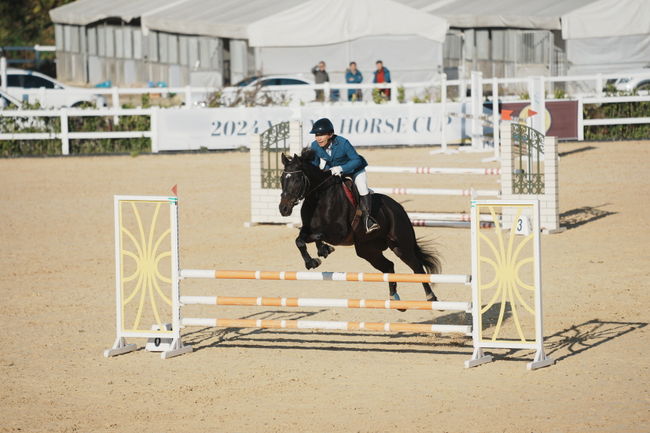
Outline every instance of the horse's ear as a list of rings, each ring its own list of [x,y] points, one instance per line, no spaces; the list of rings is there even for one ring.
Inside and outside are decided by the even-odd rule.
[[[294,159],[299,159],[298,155],[294,153]]]
[[[281,160],[283,164],[284,165],[286,166],[289,162],[289,160],[285,155],[283,152],[281,155]]]

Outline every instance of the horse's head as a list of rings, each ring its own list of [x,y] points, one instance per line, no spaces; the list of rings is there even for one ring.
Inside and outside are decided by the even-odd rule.
[[[291,215],[293,209],[305,196],[309,184],[309,180],[303,170],[303,160],[296,154],[292,157],[286,157],[283,152],[281,158],[284,168],[281,178],[282,193],[279,208],[281,216],[287,216]]]

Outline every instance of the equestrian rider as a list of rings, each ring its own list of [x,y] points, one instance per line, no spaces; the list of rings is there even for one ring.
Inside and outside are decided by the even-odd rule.
[[[332,122],[327,118],[321,118],[314,123],[310,133],[315,135],[315,140],[311,144],[311,149],[315,151],[315,157],[312,162],[315,166],[319,166],[323,171],[330,170],[332,175],[342,176],[347,175],[353,178],[360,195],[360,205],[366,233],[376,230],[380,227],[375,219],[370,215],[371,205],[371,197],[367,184],[367,176],[365,168],[368,164],[364,158],[358,154],[347,138],[334,134],[334,128]]]

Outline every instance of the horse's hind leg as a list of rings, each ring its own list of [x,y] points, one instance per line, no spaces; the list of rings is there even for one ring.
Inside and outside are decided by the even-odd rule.
[[[414,250],[406,250],[401,248],[397,245],[391,244],[390,247],[397,257],[398,257],[413,270],[414,273],[419,274],[425,274],[426,272],[425,268],[415,254]],[[432,290],[430,283],[422,283],[425,293],[427,301],[437,301],[437,297]]]
[[[384,273],[394,273],[394,263],[387,259],[382,252],[384,248],[378,248],[369,243],[362,244],[355,244],[355,249],[358,256],[366,260],[375,268]],[[391,299],[396,300],[400,299],[397,293],[397,282],[389,282],[389,295]]]

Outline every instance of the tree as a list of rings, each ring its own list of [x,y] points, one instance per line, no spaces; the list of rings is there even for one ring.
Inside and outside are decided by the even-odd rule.
[[[46,45],[52,45],[55,43],[54,34],[54,27],[49,15],[49,11],[54,8],[70,3],[75,0],[0,0],[0,46],[32,46],[37,44]]]

